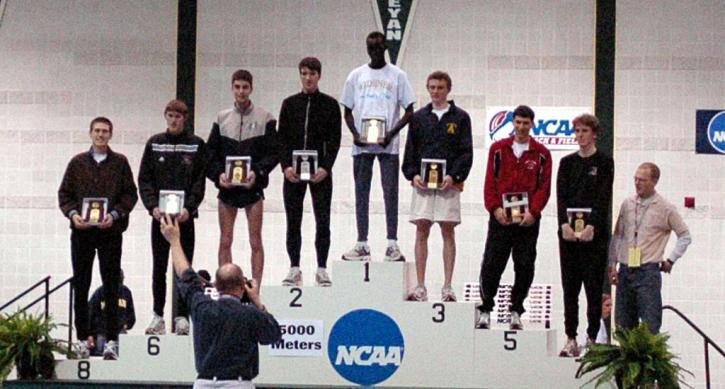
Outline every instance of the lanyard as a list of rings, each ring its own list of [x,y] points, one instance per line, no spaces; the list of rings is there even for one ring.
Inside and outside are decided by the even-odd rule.
[[[637,244],[638,232],[643,221],[646,213],[652,203],[650,199],[650,201],[643,209],[641,217],[638,216],[638,211],[640,207],[640,203],[636,203],[635,210],[635,222],[634,241],[634,245],[636,248]]]

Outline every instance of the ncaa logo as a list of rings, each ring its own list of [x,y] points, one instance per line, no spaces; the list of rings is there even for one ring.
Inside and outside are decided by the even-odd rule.
[[[710,144],[713,148],[721,153],[725,153],[725,110],[715,115],[710,121],[707,128],[707,137]]]
[[[328,342],[328,358],[334,369],[344,378],[356,384],[363,386],[375,385],[387,379],[393,375],[402,363],[404,352],[404,339],[399,327],[394,320],[382,312],[370,309],[359,309],[347,313],[338,319],[332,328]]]
[[[509,136],[513,133],[513,127],[509,133],[501,134],[497,135],[498,132],[504,128],[507,124],[512,122],[513,116],[513,111],[500,111],[493,116],[489,123],[489,133],[490,139],[495,140],[501,139],[505,138]]]

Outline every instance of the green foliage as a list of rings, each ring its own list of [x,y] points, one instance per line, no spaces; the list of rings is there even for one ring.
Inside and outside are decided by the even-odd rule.
[[[692,373],[683,368],[674,360],[678,358],[671,352],[667,343],[669,336],[665,334],[651,334],[646,323],[642,323],[639,327],[629,330],[618,329],[613,336],[620,345],[598,344],[592,345],[582,359],[581,364],[576,374],[577,379],[594,370],[601,370],[584,385],[596,380],[596,386],[610,382],[614,379],[621,380],[621,387],[625,389],[677,388],[682,384],[689,387],[683,380],[684,372],[692,376]]]
[[[4,314],[0,315],[0,381],[5,380],[14,366],[17,366],[19,378],[26,378],[35,379],[39,374],[44,378],[51,378],[54,374],[54,357],[53,352],[65,353],[65,349],[61,347],[61,343],[51,337],[51,331],[58,327],[49,319],[45,319],[42,314],[35,315],[24,312],[18,312],[12,315]]]

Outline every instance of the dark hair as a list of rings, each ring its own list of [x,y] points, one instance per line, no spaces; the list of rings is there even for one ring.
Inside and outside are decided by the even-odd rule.
[[[376,39],[376,40],[379,39],[384,43],[385,43],[386,39],[384,34],[382,32],[378,31],[372,31],[374,32],[369,33],[366,38],[366,41]]]
[[[251,86],[253,86],[253,78],[252,74],[248,71],[243,69],[238,69],[240,70],[235,71],[232,76],[231,81],[232,85],[237,80],[247,81],[250,85]]]
[[[645,168],[649,169],[650,175],[650,176],[654,181],[658,181],[660,177],[660,171],[659,167],[655,164],[651,162],[644,162],[637,168],[640,169]]]
[[[517,116],[530,119],[533,121],[535,117],[534,111],[528,106],[524,105],[519,105],[514,109],[512,117],[516,118],[515,117]]]
[[[575,127],[579,124],[585,126],[590,127],[595,134],[599,135],[601,130],[599,121],[597,117],[591,114],[585,114],[580,115],[573,119],[572,123]]]
[[[110,119],[100,116],[95,118],[90,122],[89,129],[90,133],[93,129],[94,124],[99,123],[103,123],[108,125],[111,135],[113,132],[113,125]]]
[[[305,57],[299,62],[298,69],[301,72],[304,67],[308,68],[309,70],[317,72],[319,74],[321,74],[321,68],[322,66],[320,60],[315,57]]]
[[[166,106],[164,112],[165,115],[168,112],[176,112],[185,116],[188,115],[188,108],[185,102],[181,100],[175,99],[169,102]]]
[[[446,81],[449,92],[452,87],[452,81],[448,73],[441,71],[434,71],[434,72],[430,74],[427,78],[426,83],[426,88],[428,84],[428,83],[431,79],[440,80]]]

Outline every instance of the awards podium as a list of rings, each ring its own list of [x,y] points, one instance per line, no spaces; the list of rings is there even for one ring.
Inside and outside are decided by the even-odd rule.
[[[558,358],[557,331],[552,329],[508,330],[507,326],[495,323],[492,330],[475,329],[476,310],[473,302],[441,303],[436,292],[430,302],[411,302],[403,300],[415,281],[415,263],[331,261],[332,287],[285,287],[267,284],[262,287],[263,302],[284,328],[284,340],[274,346],[260,346],[260,374],[253,382],[259,387],[344,387],[369,386],[397,388],[579,388],[586,380],[574,379],[578,363],[572,358]],[[163,384],[192,383],[195,377],[192,336],[167,336],[121,335],[118,361],[105,361],[100,359],[59,361],[56,370],[59,379],[104,382],[122,382]]]

